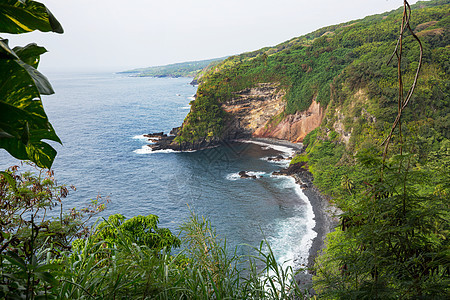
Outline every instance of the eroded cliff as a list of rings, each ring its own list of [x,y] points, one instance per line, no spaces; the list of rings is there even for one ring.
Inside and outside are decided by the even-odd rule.
[[[250,88],[234,93],[234,97],[230,100],[222,104],[222,109],[228,113],[229,117],[229,121],[227,125],[227,138],[231,139],[252,136],[288,140],[292,142],[301,142],[308,133],[320,125],[324,115],[323,109],[315,99],[307,110],[293,114],[284,114],[286,103],[284,97],[287,93],[276,83],[260,83],[256,87]]]
[[[313,100],[311,105],[306,111],[298,112],[292,115],[287,115],[278,122],[275,120],[268,123],[263,127],[258,128],[252,135],[256,137],[263,137],[283,139],[293,142],[301,142],[306,135],[320,125],[324,115],[324,111],[320,104],[314,100]]]

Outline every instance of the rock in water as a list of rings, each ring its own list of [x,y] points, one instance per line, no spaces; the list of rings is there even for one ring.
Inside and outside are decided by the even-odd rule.
[[[245,171],[241,171],[237,174],[239,174],[240,178],[251,178],[255,179],[257,178],[256,175],[250,175]]]

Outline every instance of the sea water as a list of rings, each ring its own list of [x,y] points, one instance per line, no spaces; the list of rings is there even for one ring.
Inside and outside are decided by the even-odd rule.
[[[196,91],[188,78],[165,78],[131,77],[117,74],[87,73],[65,73],[61,74],[47,74],[57,94],[43,97],[45,109],[63,145],[52,143],[58,152],[53,168],[59,184],[73,185],[77,188],[64,201],[65,208],[83,208],[99,195],[110,202],[101,217],[119,213],[128,217],[151,214],[159,216],[159,226],[168,228],[176,233],[180,224],[188,220],[191,212],[210,220],[220,238],[225,239],[231,248],[238,247],[238,253],[245,253],[245,244],[257,247],[264,238],[269,242],[279,262],[296,267],[306,263],[310,245],[315,235],[312,207],[293,178],[284,176],[272,176],[272,172],[287,166],[288,160],[278,162],[270,161],[269,157],[281,154],[287,157],[293,153],[293,149],[256,142],[240,142],[226,143],[218,147],[195,152],[151,151],[144,134],[163,131],[168,132],[182,123],[190,108],[189,103]],[[18,163],[3,150],[0,150],[0,168],[4,169]],[[257,178],[240,178],[239,171],[246,171]]]

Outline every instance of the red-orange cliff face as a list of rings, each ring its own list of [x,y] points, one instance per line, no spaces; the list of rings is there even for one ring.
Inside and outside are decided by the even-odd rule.
[[[288,140],[292,142],[301,142],[308,133],[320,125],[324,115],[323,109],[318,102],[314,101],[306,111],[284,116],[278,123],[275,117],[281,115],[284,111],[285,105],[284,98],[285,92],[279,88],[278,84],[270,83],[264,84],[260,84],[256,87],[238,92],[233,99],[223,104],[222,107],[230,116],[230,120],[228,126],[229,137],[232,138],[244,135],[258,137],[272,138]]]
[[[321,108],[319,103],[313,100],[313,101],[309,108],[305,111],[297,113],[293,115],[288,115],[282,119],[282,121],[277,124],[268,124],[262,128],[258,128],[252,135],[256,137],[267,137],[288,140],[292,142],[302,142],[304,137],[311,131],[319,126],[324,116],[323,109]]]

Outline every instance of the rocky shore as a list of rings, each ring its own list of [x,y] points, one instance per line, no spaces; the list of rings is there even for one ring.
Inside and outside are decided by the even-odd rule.
[[[174,138],[175,139],[181,127],[176,127],[171,130],[169,134],[165,134],[164,132],[160,132],[145,134],[143,135],[152,143],[148,145],[153,151],[170,149],[176,151],[187,151],[200,150],[215,147],[220,144],[220,141],[212,140],[206,140],[206,139],[194,142],[195,143],[178,143],[174,142]]]
[[[315,226],[313,230],[318,234],[313,240],[309,253],[308,262],[307,266],[309,270],[307,275],[300,278],[300,281],[306,285],[312,282],[312,268],[316,257],[324,247],[324,243],[326,235],[334,230],[334,229],[338,224],[338,218],[339,212],[335,207],[331,205],[329,201],[313,184],[313,176],[308,170],[308,168],[305,162],[301,162],[289,166],[289,167],[273,173],[275,175],[292,176],[301,188],[303,192],[307,197],[312,206],[314,214]],[[284,146],[292,148],[296,150],[296,153],[300,153],[304,151],[302,143],[293,143],[289,141],[270,138],[252,138],[249,140],[280,146]],[[273,157],[274,161],[279,158]]]

